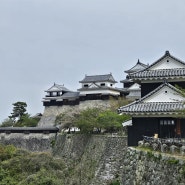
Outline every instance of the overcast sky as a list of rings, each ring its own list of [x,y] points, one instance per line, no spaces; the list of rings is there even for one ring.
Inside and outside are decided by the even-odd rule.
[[[141,62],[151,64],[164,54],[166,50],[178,58],[185,60],[185,1],[183,0],[125,0],[0,0],[0,79],[1,83],[0,96],[0,121],[4,120],[12,111],[12,103],[19,101],[23,101],[28,104],[27,112],[33,115],[39,112],[43,113],[44,108],[41,101],[45,95],[44,91],[51,87],[54,83],[63,84],[68,88],[75,91],[80,87],[79,81],[83,79],[85,74],[90,75],[107,74],[111,72],[117,81],[123,80],[125,77],[124,71],[132,67],[136,63],[139,57]],[[117,88],[123,85],[118,83]]]

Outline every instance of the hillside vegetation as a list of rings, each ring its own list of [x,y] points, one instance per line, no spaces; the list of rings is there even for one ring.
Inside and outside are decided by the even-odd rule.
[[[56,159],[51,156],[51,154],[47,153],[32,153],[27,151],[16,149],[14,146],[10,145],[6,146],[0,145],[0,185],[61,185],[66,183],[64,182],[65,176],[71,175],[67,173],[65,163],[61,160],[63,159]]]
[[[95,185],[99,184],[106,185],[118,185],[120,184],[119,180],[120,174],[119,170],[122,163],[122,158],[119,157],[124,153],[125,149],[126,141],[124,137],[114,137],[95,135],[85,135],[77,134],[71,135],[58,135],[53,152],[30,152],[26,150],[16,148],[12,145],[4,145],[0,144],[0,185],[88,185]],[[111,163],[111,170],[109,167]]]

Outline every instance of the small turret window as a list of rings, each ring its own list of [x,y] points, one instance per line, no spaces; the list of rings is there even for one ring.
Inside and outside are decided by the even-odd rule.
[[[105,83],[101,83],[100,85],[103,86],[105,86]]]
[[[84,84],[84,87],[88,87],[88,84]]]
[[[170,60],[167,60],[167,64],[169,61]]]

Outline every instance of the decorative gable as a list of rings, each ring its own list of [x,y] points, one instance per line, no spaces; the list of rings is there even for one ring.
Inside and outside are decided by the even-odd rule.
[[[163,56],[155,62],[148,67],[147,70],[157,70],[166,69],[170,69],[185,68],[185,63],[173,56],[168,52],[170,51],[166,51],[164,56]]]
[[[166,57],[157,63],[148,68],[148,70],[153,70],[168,69],[183,68],[185,68],[185,64],[182,63],[178,61],[173,59],[172,57],[168,56],[166,56]]]
[[[142,101],[145,102],[159,102],[157,103],[164,102],[177,102],[184,101],[185,99],[181,94],[168,86],[163,86],[163,87],[147,98]]]
[[[55,86],[53,86],[46,91],[61,91],[61,89]]]
[[[172,79],[180,79],[185,78],[185,63],[182,61],[176,58],[169,53],[169,51],[166,51],[165,55],[162,56],[162,57],[152,64],[147,68],[143,70],[129,75],[129,78],[133,80],[153,80]]]
[[[89,88],[95,88],[99,87],[97,84],[93,83],[89,85]]]
[[[165,114],[172,114],[176,113],[180,110],[181,110],[185,108],[184,104],[185,98],[178,89],[171,85],[167,83],[164,83],[154,90],[139,100],[136,101],[132,103],[119,108],[118,111],[120,114],[124,113],[132,115],[144,115],[142,114],[149,115],[155,115],[156,113]]]

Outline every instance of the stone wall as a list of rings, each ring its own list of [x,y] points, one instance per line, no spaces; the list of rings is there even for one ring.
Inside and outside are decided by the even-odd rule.
[[[140,148],[139,149],[127,147],[127,138],[123,136],[111,135],[99,135],[65,134],[58,134],[57,136],[54,134],[0,134],[0,142],[6,144],[13,144],[18,147],[32,151],[44,151],[53,152],[54,157],[60,158],[64,160],[67,166],[67,170],[71,171],[71,177],[68,185],[95,185],[99,184],[104,185],[109,185],[113,184],[122,185],[185,185],[185,156],[175,155],[166,153],[152,152],[148,149]]]
[[[55,140],[56,138],[56,134],[34,134],[14,133],[9,134],[1,133],[0,136],[0,143],[7,145],[11,145],[10,144],[15,146],[18,148],[25,149],[30,151],[39,152],[43,151],[52,152],[52,148]]]
[[[42,116],[40,121],[39,122],[38,126],[42,127],[49,126],[53,126],[55,123],[56,116],[62,113],[66,113],[67,112],[72,113],[76,113],[82,110],[84,110],[88,108],[98,107],[99,108],[103,108],[105,109],[110,107],[110,103],[112,103],[108,100],[86,100],[88,101],[83,101],[78,105],[72,106],[68,105],[58,106],[46,106],[44,110],[43,116]]]
[[[132,148],[128,148],[126,154],[125,154],[123,163],[122,170],[121,184],[126,185],[184,185],[185,183],[185,159],[181,156],[175,156],[168,154],[163,154],[155,152],[147,151],[143,150],[139,150]]]
[[[127,137],[119,137],[112,135],[83,135],[77,134],[75,135],[59,135],[57,138],[54,153],[55,156],[60,157],[66,160],[66,162],[73,163],[74,169],[75,167],[79,173],[80,170],[80,174],[78,176],[74,176],[73,179],[77,181],[72,183],[83,185],[98,185],[96,184],[106,185],[111,182],[115,179],[121,176],[120,169],[121,165],[122,165],[127,146]]]

